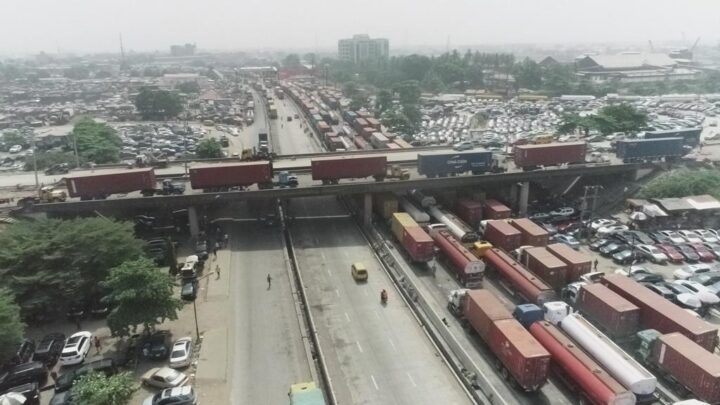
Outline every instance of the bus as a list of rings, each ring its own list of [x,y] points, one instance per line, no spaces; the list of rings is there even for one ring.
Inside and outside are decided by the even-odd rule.
[[[277,108],[273,107],[272,107],[270,108],[269,109],[269,118],[272,119],[277,119],[278,117],[278,113]]]
[[[326,405],[326,403],[322,391],[318,388],[314,382],[307,382],[303,383],[299,383],[291,385],[289,393],[290,405]]]

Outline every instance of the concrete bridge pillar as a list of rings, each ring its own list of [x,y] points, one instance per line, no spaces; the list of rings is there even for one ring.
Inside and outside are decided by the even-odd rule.
[[[372,195],[373,194],[369,193],[364,194],[363,213],[363,223],[366,227],[370,227],[372,224]]]
[[[190,233],[192,238],[197,239],[200,232],[200,228],[199,223],[197,211],[196,207],[192,206],[188,208],[188,217]]]
[[[529,182],[523,182],[519,184],[520,188],[519,192],[518,209],[518,213],[520,217],[524,217],[527,215],[530,186]]]

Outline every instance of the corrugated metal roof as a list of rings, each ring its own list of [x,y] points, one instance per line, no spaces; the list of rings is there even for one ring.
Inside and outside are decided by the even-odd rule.
[[[701,195],[699,196],[690,196],[685,198],[688,204],[689,204],[694,208],[698,210],[711,210],[720,209],[720,201],[709,195]]]
[[[606,54],[602,55],[586,56],[600,66],[607,69],[639,68],[640,67],[649,66],[668,67],[677,65],[677,62],[671,58],[667,54],[657,53],[640,53],[636,54],[618,54],[614,55]]]
[[[660,206],[665,212],[685,211],[689,211],[695,209],[693,206],[688,203],[685,199],[681,198],[667,198],[663,199],[656,199],[650,200]]]

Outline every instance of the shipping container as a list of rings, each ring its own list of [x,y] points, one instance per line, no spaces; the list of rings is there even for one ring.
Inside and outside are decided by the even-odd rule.
[[[414,147],[409,143],[398,137],[394,139],[393,142],[399,146],[404,149],[409,149]]]
[[[391,230],[397,241],[403,241],[403,229],[413,227],[417,227],[419,226],[415,221],[409,214],[402,212],[397,212],[391,215]]]
[[[576,302],[576,309],[580,311],[586,318],[592,322],[602,331],[611,338],[623,338],[628,337],[636,333],[639,329],[640,310],[638,307],[603,285],[597,284],[585,284],[580,288]]]
[[[537,246],[547,246],[549,239],[549,235],[547,231],[529,219],[525,218],[521,218],[510,221],[510,224],[520,231],[522,236],[522,245]]]
[[[529,248],[524,250],[522,255],[523,257],[521,263],[525,265],[530,271],[542,279],[548,285],[557,290],[561,289],[566,285],[567,271],[567,265],[550,252],[544,247]]]
[[[394,143],[389,143],[384,146],[388,149],[395,150],[401,149],[403,148]]]
[[[483,341],[488,341],[492,323],[499,320],[513,319],[513,315],[497,297],[489,291],[484,289],[468,290],[465,298],[462,313],[467,322]]]
[[[429,152],[419,153],[417,157],[418,174],[430,177],[443,177],[470,172],[474,174],[482,174],[493,170],[493,154],[489,151],[468,151],[464,152],[446,153],[448,152]]]
[[[500,249],[494,248],[485,251],[483,257],[488,269],[498,274],[505,282],[510,284],[510,292],[514,295],[518,295],[524,300],[540,306],[547,302],[556,300],[556,295],[553,289]]]
[[[370,138],[370,143],[377,149],[387,149],[389,141],[388,140],[382,133],[378,132],[373,132]]]
[[[324,184],[328,184],[337,183],[340,179],[363,178],[373,176],[376,181],[382,181],[386,174],[386,169],[387,161],[385,156],[342,156],[344,157],[324,158],[311,159],[311,164],[312,180],[322,180]]]
[[[680,128],[668,130],[646,131],[644,137],[646,139],[671,138],[682,137],[684,145],[692,147],[697,147],[700,142],[702,130],[702,126],[697,128]]]
[[[552,355],[551,368],[571,389],[580,391],[590,404],[599,405],[634,405],[636,401],[636,396],[605,371],[604,368],[578,347],[576,343],[555,326],[546,321],[534,322],[528,330],[536,339]]]
[[[453,271],[460,284],[467,288],[478,288],[482,286],[482,280],[485,267],[484,263],[475,256],[446,230],[431,230],[430,235],[438,247],[441,254],[440,256],[443,261],[447,263],[451,271]]]
[[[361,128],[367,127],[369,126],[366,120],[362,118],[356,118],[352,123],[354,129],[359,132],[363,129]]]
[[[674,138],[640,139],[624,140],[618,140],[616,146],[616,155],[626,163],[658,160],[663,159],[671,159],[684,156],[686,152],[683,143],[683,138]]]
[[[373,128],[371,127],[364,127],[360,129],[359,132],[368,142],[371,142],[372,140],[371,138],[373,133],[375,132]]]
[[[482,203],[478,201],[474,201],[469,199],[458,199],[455,205],[455,211],[458,217],[460,218],[471,227],[476,230],[479,224],[482,219]]]
[[[401,243],[410,258],[412,262],[423,263],[427,262],[433,259],[435,251],[435,246],[434,241],[420,226],[413,227],[403,227],[403,236]]]
[[[583,142],[569,142],[567,143],[557,143],[538,145],[518,145],[514,147],[514,160],[516,167],[527,170],[536,168],[539,166],[551,166],[563,164],[571,164],[584,163],[587,149],[587,144]]]
[[[713,404],[720,404],[720,356],[709,353],[704,349],[680,333],[671,333],[660,337],[653,348],[652,355],[652,362],[663,372],[668,374],[685,387],[700,400]]]
[[[387,191],[386,193],[377,193],[373,194],[373,206],[376,213],[386,220],[391,219],[394,213],[398,212],[399,208],[398,200],[396,195]]]
[[[220,191],[226,191],[234,187],[246,187],[257,183],[261,188],[272,187],[273,172],[272,164],[266,161],[253,162],[228,164],[216,164],[192,167],[188,170],[192,189],[201,189],[207,192]]]
[[[330,132],[332,130],[330,126],[326,123],[323,121],[319,121],[321,122],[317,122],[316,127],[317,125],[317,130],[322,133]]]
[[[65,181],[69,197],[79,197],[83,200],[94,199],[103,199],[112,194],[125,193],[147,190],[153,190],[156,186],[156,180],[153,168],[145,168],[141,169],[137,169],[117,171],[99,171],[95,173],[83,175],[65,175]]]
[[[347,110],[343,112],[343,117],[346,122],[355,128],[355,121],[357,117],[357,115],[355,112]]]
[[[511,209],[505,205],[496,200],[492,199],[488,199],[483,202],[483,214],[484,218],[490,220],[494,220],[505,219],[510,218],[511,214]]]
[[[522,245],[522,235],[520,231],[505,221],[501,220],[494,220],[489,222],[488,220],[483,238],[498,248],[505,250],[507,252],[511,252]]]
[[[374,118],[371,117],[366,119],[367,124],[371,127],[378,131],[380,131],[381,126],[380,121]]]
[[[353,141],[356,147],[360,150],[367,150],[371,149],[371,147],[365,139],[364,139],[360,136],[355,136],[354,138],[353,136]]]
[[[601,278],[601,283],[605,285],[624,298],[640,308],[640,327],[644,329],[654,329],[664,334],[679,332],[691,339],[710,352],[714,351],[718,336],[718,328],[701,319],[697,318],[685,310],[633,280],[622,275],[610,274]]]
[[[487,343],[491,350],[498,358],[522,389],[529,392],[534,392],[544,385],[547,380],[551,356],[543,346],[515,319],[504,319],[492,323]]]
[[[555,243],[547,246],[548,249],[561,260],[567,264],[568,268],[567,274],[568,276],[567,283],[578,281],[581,276],[592,271],[592,258],[585,254],[577,251],[565,244],[561,243]]]

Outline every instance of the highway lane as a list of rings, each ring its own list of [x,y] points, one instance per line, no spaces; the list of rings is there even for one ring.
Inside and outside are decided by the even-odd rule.
[[[303,118],[301,113],[292,100],[287,97],[281,100],[276,97],[274,99],[275,105],[278,111],[278,119],[270,121],[273,135],[278,146],[278,148],[275,152],[280,155],[315,153],[323,152],[323,149],[308,127],[307,121]],[[292,117],[292,121],[287,121],[287,116]],[[296,119],[295,115],[301,118]]]
[[[307,217],[341,215],[345,213],[334,197],[293,200],[290,210],[298,218],[291,226],[299,266],[303,276],[320,341],[338,399],[340,404],[466,404],[470,401],[393,287],[353,222],[350,218],[302,219]],[[357,261],[363,262],[369,270],[368,283],[355,283],[350,274],[350,264]],[[379,293],[383,288],[389,291],[389,304],[384,307],[379,304]]]
[[[226,270],[222,277],[230,276],[233,325],[228,325],[231,345],[231,380],[233,404],[281,404],[287,402],[287,392],[291,384],[312,380],[310,369],[303,345],[304,332],[301,328],[295,308],[295,298],[291,291],[280,231],[278,228],[267,228],[255,222],[223,225],[229,232],[232,253],[230,271]],[[272,288],[268,290],[266,279],[268,272],[273,277]],[[214,264],[210,258],[210,268],[214,268]]]

